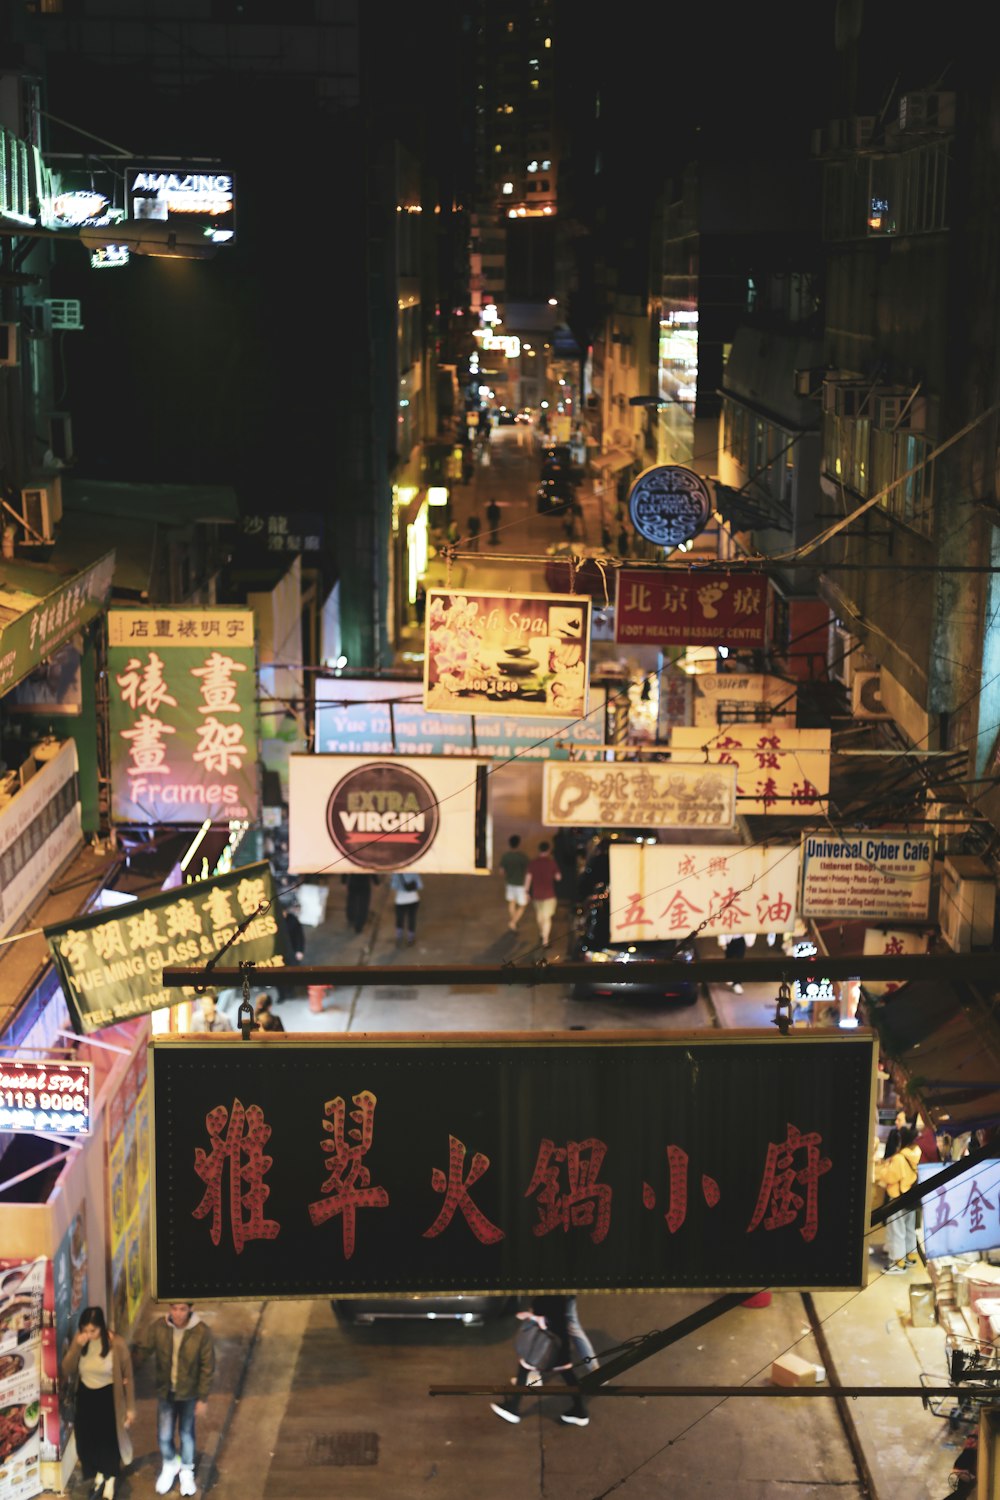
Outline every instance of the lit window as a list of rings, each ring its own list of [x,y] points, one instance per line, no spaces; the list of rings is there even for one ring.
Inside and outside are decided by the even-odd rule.
[[[550,37],[546,37],[543,44],[545,49],[551,49],[552,44],[552,40]]]
[[[495,154],[499,154],[502,149],[501,143],[495,143],[494,150]]]
[[[505,195],[509,195],[513,193],[513,183],[509,181],[502,183],[502,193]]]
[[[514,21],[508,21],[507,26],[507,33],[513,33],[514,29]]]
[[[527,165],[527,171],[532,174],[538,170],[538,160],[532,160]]]
[[[549,170],[551,166],[551,160],[543,160],[541,164],[542,170]]]
[[[532,90],[537,90],[539,87],[539,79],[530,79],[530,86]]]

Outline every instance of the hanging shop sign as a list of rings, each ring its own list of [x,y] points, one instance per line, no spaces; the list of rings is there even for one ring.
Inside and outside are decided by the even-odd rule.
[[[249,609],[167,608],[152,610],[110,610],[108,616],[108,665],[112,819],[120,824],[200,824],[205,820],[215,823],[257,819],[259,807],[259,776],[254,612]]]
[[[261,967],[281,967],[287,962],[289,947],[269,864],[262,862],[127,904],[116,917],[104,911],[44,929],[70,1008],[75,1014],[77,1030],[88,1033],[178,1002],[178,991],[162,988],[160,974],[168,965],[208,963],[247,918],[251,920],[229,950],[234,961],[248,960]]]
[[[64,643],[104,610],[111,587],[115,553],[111,551],[94,563],[40,595],[27,592],[5,580],[4,564],[0,561],[0,697],[52,656]]]
[[[491,866],[486,789],[488,762],[426,757],[414,760],[397,757],[383,760],[336,755],[299,754],[289,757],[289,868],[295,873],[360,870],[374,873],[407,870],[429,873],[488,873]]]
[[[657,828],[710,827],[729,830],[735,826],[735,768],[668,763],[579,765],[547,764],[543,769],[543,824],[550,826]]]
[[[68,739],[48,760],[30,760],[24,764],[35,766],[34,773],[10,798],[0,803],[0,936],[7,934],[46,889],[75,847],[82,841],[81,811],[76,743]]]
[[[491,1292],[685,1288],[858,1287],[865,1279],[874,1046],[871,1033],[769,1036],[738,1032],[544,1038],[325,1037],[311,1042],[156,1038],[153,1045],[155,1185],[155,1297],[161,1301],[459,1291]]]
[[[657,739],[666,744],[669,740],[670,731],[677,725],[691,726],[693,716],[693,676],[676,668],[667,667],[658,674]]]
[[[49,171],[47,185],[50,190],[41,197],[40,217],[43,227],[57,230],[112,226],[121,223],[126,216],[120,175],[116,176],[110,169],[89,166],[84,170],[58,168]]]
[[[612,942],[677,939],[697,929],[705,936],[726,936],[791,931],[797,918],[799,846],[741,847],[615,844],[610,847],[610,934]]]
[[[91,1132],[92,1068],[90,1062],[24,1061],[12,1056],[8,1059],[0,1058],[0,1132],[73,1135],[87,1135]]]
[[[708,763],[735,765],[737,772],[737,811],[742,815],[811,816],[826,811],[829,792],[831,731],[827,730],[797,730],[771,724],[724,725],[707,737],[704,729],[679,727],[671,732],[671,747],[692,759],[701,752]]]
[[[591,598],[584,596],[531,594],[519,597],[434,590],[427,591],[424,705],[429,712],[465,714],[501,710],[506,715],[569,719],[587,715]]]
[[[488,757],[494,760],[562,760],[599,757],[604,740],[604,704],[595,707],[586,719],[546,723],[543,729],[530,720],[496,714],[429,714],[422,705],[421,683],[370,679],[319,678],[315,683],[316,751],[370,756],[375,755]]]
[[[628,505],[631,522],[641,537],[657,546],[672,548],[690,540],[705,528],[713,509],[711,494],[707,482],[692,470],[677,466],[654,466],[642,472],[635,480],[629,493]]]
[[[1000,1160],[990,1159],[981,1162],[922,1199],[923,1241],[927,1259],[986,1251],[1000,1247]],[[920,1162],[916,1168],[920,1185],[928,1183],[950,1163],[944,1162]]]
[[[325,518],[321,512],[292,512],[284,514],[247,514],[241,520],[241,536],[248,549],[260,552],[287,554],[300,554],[306,552],[318,552],[322,550],[325,530]]]
[[[742,649],[763,647],[767,640],[769,581],[763,573],[655,572],[625,568],[618,573],[615,613],[615,640],[620,643],[667,646],[724,645]]]
[[[195,226],[203,228],[207,239],[215,243],[233,242],[235,230],[235,185],[231,173],[217,170],[190,170],[184,166],[144,167],[126,170],[125,194],[130,221],[158,221],[184,228]]]
[[[930,950],[931,931],[917,931],[879,927],[867,927],[864,934],[863,951],[865,955],[894,956],[924,954]],[[865,993],[875,998],[881,998],[899,987],[905,981],[874,981],[866,977],[863,982]]]
[[[754,723],[781,724],[793,729],[796,722],[797,692],[795,684],[784,679],[762,674],[702,673],[694,675],[694,725],[717,725],[737,723]]]
[[[933,839],[916,836],[860,832],[840,834],[811,834],[803,836],[801,861],[802,879],[801,911],[804,916],[918,922],[928,919],[934,852]]]

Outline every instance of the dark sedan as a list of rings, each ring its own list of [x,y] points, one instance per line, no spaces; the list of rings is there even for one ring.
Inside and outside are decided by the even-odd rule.
[[[695,956],[694,943],[681,940],[622,942],[612,941],[610,929],[609,894],[606,886],[600,882],[578,910],[574,949],[575,959],[593,966],[593,978],[574,987],[574,999],[600,998],[645,999],[671,1002],[683,1006],[696,1004],[699,986],[684,972]],[[654,980],[642,972],[651,961],[676,961],[677,973]]]
[[[574,493],[572,486],[565,480],[553,478],[541,480],[536,492],[536,505],[538,514],[560,514],[573,507]]]

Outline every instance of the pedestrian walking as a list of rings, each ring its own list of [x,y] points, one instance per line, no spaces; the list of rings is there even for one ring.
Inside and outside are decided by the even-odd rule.
[[[496,499],[491,497],[486,509],[486,518],[490,533],[489,540],[489,545],[498,545],[498,529],[501,517],[500,507]]]
[[[265,992],[257,996],[255,1004],[255,1022],[251,1030],[256,1030],[270,1032],[284,1032],[285,1028],[281,1019],[272,1013],[272,1000],[270,995]]]
[[[623,559],[628,557],[629,553],[629,539],[628,532],[625,526],[620,525],[617,538],[617,548],[619,557]]]
[[[107,1327],[103,1308],[94,1305],[81,1311],[77,1332],[62,1360],[62,1376],[76,1386],[74,1430],[77,1452],[84,1480],[92,1486],[92,1495],[102,1495],[104,1500],[113,1500],[117,1480],[122,1468],[132,1462],[132,1446],[129,1434],[135,1415],[135,1387],[131,1357],[126,1341]]]
[[[458,544],[460,537],[460,531],[457,521],[453,517],[448,524],[446,535],[448,543],[453,546]]]
[[[402,942],[405,928],[408,945],[412,946],[415,941],[415,930],[417,914],[421,897],[422,881],[419,874],[397,871],[392,875],[390,884],[395,904],[396,934],[397,945]]]
[[[179,1475],[179,1491],[182,1496],[194,1496],[197,1491],[194,1474],[195,1466],[196,1417],[204,1415],[215,1367],[214,1343],[210,1331],[189,1302],[171,1303],[169,1313],[152,1324],[147,1335],[147,1346],[154,1354],[157,1403],[158,1437],[162,1466],[155,1488],[158,1495],[168,1494]]]
[[[887,1136],[883,1160],[888,1162],[900,1149],[902,1132],[909,1127],[910,1122],[905,1110],[901,1108],[896,1113],[893,1124]]]
[[[889,1199],[897,1199],[917,1182],[917,1166],[920,1160],[920,1150],[915,1144],[917,1133],[914,1127],[906,1126],[900,1131],[900,1148],[888,1161],[882,1160],[876,1178],[885,1188]],[[902,1274],[919,1261],[916,1237],[916,1208],[892,1214],[886,1221],[885,1246],[888,1259],[887,1274]]]
[[[515,1391],[501,1402],[490,1402],[491,1409],[506,1422],[520,1423],[520,1404],[526,1387],[542,1385],[541,1376],[547,1370],[557,1371],[568,1386],[575,1386],[573,1340],[575,1323],[589,1350],[589,1358],[594,1359],[592,1346],[580,1326],[573,1296],[539,1296],[532,1299],[530,1311],[517,1314],[524,1324],[515,1341],[519,1365],[515,1377]],[[585,1398],[576,1392],[568,1409],[560,1415],[560,1423],[583,1427],[590,1423]]]
[[[370,908],[372,886],[378,883],[378,876],[357,872],[353,872],[340,877],[347,888],[346,911],[347,923],[360,935],[367,921]]]
[[[499,862],[505,883],[505,893],[508,915],[508,927],[511,932],[515,931],[528,905],[528,894],[525,883],[529,864],[529,857],[520,847],[521,840],[519,835],[512,835],[508,842],[508,848],[501,857]]]
[[[199,1005],[195,1008],[192,1019],[192,1031],[213,1033],[222,1032],[230,1032],[234,1030],[233,1022],[219,1010],[215,998],[209,995],[204,995],[201,999]]]
[[[467,541],[469,550],[479,552],[479,543],[481,528],[481,522],[477,513],[473,512],[468,518],[466,525]]]
[[[533,902],[536,919],[543,948],[548,948],[550,940],[552,920],[555,912],[557,895],[556,888],[561,879],[558,866],[551,854],[549,841],[542,841],[539,845],[537,854],[529,863],[526,878],[526,888]]]
[[[303,925],[300,918],[297,902],[292,901],[284,910],[286,924],[295,963],[300,963],[304,960],[306,944]]]

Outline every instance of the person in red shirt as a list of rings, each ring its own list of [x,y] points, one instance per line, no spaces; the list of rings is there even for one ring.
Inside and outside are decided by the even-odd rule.
[[[543,840],[539,845],[538,853],[529,863],[525,882],[525,886],[533,902],[536,919],[543,948],[549,947],[552,922],[556,907],[556,888],[561,879],[558,866],[550,851],[550,844]]]

